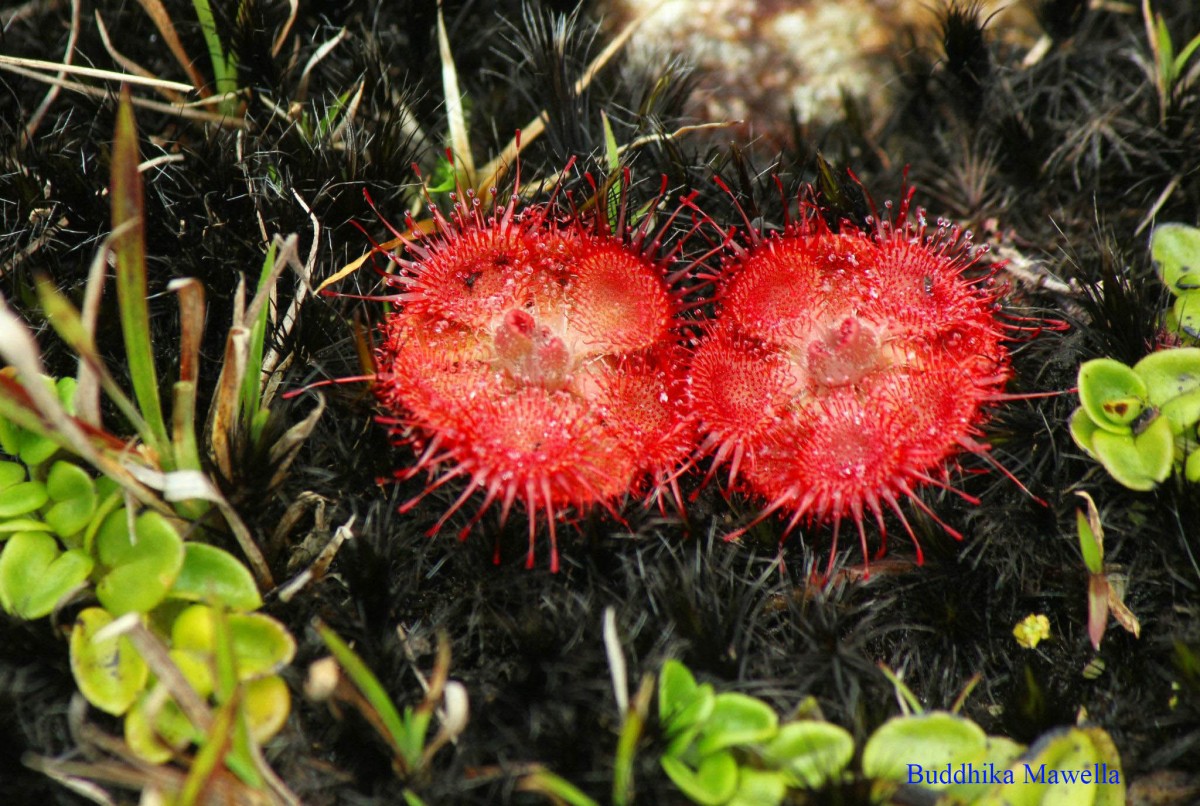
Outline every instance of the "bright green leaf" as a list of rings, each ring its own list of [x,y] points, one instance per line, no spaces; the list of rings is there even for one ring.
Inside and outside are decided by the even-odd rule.
[[[81,497],[95,495],[95,486],[89,474],[76,464],[65,461],[57,461],[51,467],[46,480],[47,493],[52,500],[59,502]]]
[[[667,756],[662,757],[660,761],[662,768],[684,795],[701,806],[720,806],[730,800],[737,790],[739,774],[738,766],[732,754],[728,752],[719,752],[702,759],[695,771],[678,759]]]
[[[1192,451],[1188,456],[1185,465],[1185,476],[1188,481],[1193,482],[1200,482],[1200,449]]]
[[[1133,370],[1144,382],[1151,402],[1158,406],[1177,396],[1200,388],[1200,347],[1181,347],[1157,351],[1146,356],[1134,365]]]
[[[284,626],[274,619],[260,613],[240,614],[233,613],[226,616],[237,667],[238,678],[243,681],[275,673],[294,658],[296,646],[294,639]],[[215,654],[216,621],[214,611],[206,605],[195,605],[183,611],[176,619],[172,627],[172,644],[174,648],[210,656]]]
[[[1147,396],[1146,386],[1142,378],[1126,365],[1113,359],[1103,358],[1084,362],[1078,373],[1079,394],[1081,405],[1098,428],[1117,434],[1129,434],[1132,421],[1140,414]]]
[[[982,757],[987,747],[987,736],[974,722],[947,712],[934,711],[919,715],[896,717],[886,722],[868,740],[862,754],[862,770],[869,778],[904,782],[908,781],[909,765],[917,765],[923,769],[942,768],[947,764],[970,763]]]
[[[22,464],[17,462],[0,461],[0,492],[19,483],[26,481],[27,477],[26,467]]]
[[[1117,481],[1131,489],[1145,491],[1151,490],[1170,475],[1174,460],[1174,440],[1168,419],[1160,417],[1153,421],[1146,431],[1136,437],[1099,431],[1093,436],[1093,446],[1097,458]]]
[[[1081,406],[1070,416],[1069,425],[1070,433],[1075,443],[1079,447],[1090,457],[1095,458],[1094,450],[1092,444],[1096,432],[1098,428]]]
[[[51,527],[43,522],[27,518],[18,518],[0,521],[0,540],[6,539],[10,534],[25,531],[52,531]]]
[[[45,484],[39,481],[25,481],[13,485],[0,491],[0,518],[12,518],[32,513],[44,505],[49,499]]]
[[[272,675],[248,682],[245,686],[242,707],[247,719],[253,739],[259,744],[267,742],[281,730],[289,715],[291,702],[288,687],[282,678],[276,675]]]
[[[63,552],[55,538],[44,532],[16,532],[5,544],[0,556],[0,602],[7,611],[22,618],[31,620],[48,615],[60,600],[86,581],[93,565],[92,559],[84,553],[74,550]]]
[[[683,752],[694,738],[705,721],[711,716],[717,698],[711,684],[698,685],[691,673],[683,664],[675,660],[669,660],[663,666],[659,679],[658,699],[659,720],[665,734],[670,739],[667,754],[675,755]]]
[[[1160,278],[1175,295],[1200,288],[1200,228],[1176,223],[1163,223],[1154,228],[1150,243],[1151,259]]]
[[[126,743],[137,756],[153,764],[166,764],[173,756],[173,751],[160,741],[143,704],[140,700],[137,705],[129,709],[125,716],[123,728]]]
[[[983,772],[989,769],[986,765],[991,764],[998,773],[1009,768],[1013,761],[1025,750],[1025,746],[1005,737],[989,736],[983,757],[975,763],[975,768]],[[978,783],[968,783],[952,784],[944,789],[944,794],[952,799],[951,803],[967,803],[974,804],[976,800],[989,790],[995,788],[1002,792],[1010,788],[1003,784],[998,786],[988,783],[989,775],[980,775],[982,780]],[[1023,780],[1014,775],[1014,781]]]
[[[807,720],[783,724],[776,736],[762,748],[763,758],[772,767],[785,772],[791,786],[816,789],[824,786],[826,782],[838,777],[853,757],[855,748],[853,737],[841,727],[830,723],[813,720]]]
[[[132,612],[146,613],[160,603],[180,572],[184,558],[184,544],[174,528],[159,512],[145,511],[135,519],[135,534],[129,534],[126,509],[120,508],[111,513],[105,520],[95,538],[96,555],[103,570],[97,584],[97,596],[106,609],[116,615]]]
[[[22,428],[17,430],[18,453],[21,460],[25,465],[33,467],[46,461],[59,450],[59,445],[49,437]]]
[[[56,502],[45,514],[45,520],[60,536],[67,537],[77,534],[88,525],[96,511],[97,499],[94,482],[83,469],[70,462],[58,461],[51,467],[46,483],[50,499]]]
[[[711,715],[702,728],[694,745],[696,752],[703,756],[728,748],[767,741],[776,734],[778,727],[778,716],[772,708],[760,700],[740,693],[728,692],[717,695]]]
[[[787,793],[787,782],[784,775],[779,772],[742,767],[739,772],[737,790],[732,799],[727,802],[727,806],[777,806],[782,803]]]
[[[125,713],[133,704],[149,679],[149,668],[127,638],[122,636],[96,641],[94,635],[114,620],[112,615],[101,608],[92,607],[79,612],[70,637],[70,660],[72,673],[81,692],[92,705],[107,713],[118,716]]]
[[[163,764],[174,756],[172,749],[182,751],[195,742],[202,740],[203,736],[191,723],[172,698],[159,698],[152,689],[144,693],[129,709],[125,716],[124,729],[126,743],[140,757],[155,764]]]
[[[236,611],[256,610],[263,604],[253,577],[247,568],[231,554],[219,548],[200,543],[188,542],[185,546],[185,555],[182,567],[174,583],[167,594],[167,598],[218,604]]]

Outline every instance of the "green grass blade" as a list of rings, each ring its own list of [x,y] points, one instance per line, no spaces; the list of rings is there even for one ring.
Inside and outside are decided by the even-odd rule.
[[[331,628],[319,622],[316,627],[318,633],[335,658],[353,683],[374,710],[389,734],[382,737],[396,750],[405,747],[407,731],[403,720],[378,679],[357,654]]]
[[[565,803],[571,806],[599,806],[599,803],[588,796],[568,781],[548,770],[539,770],[522,777],[518,785],[519,791],[542,794],[554,801]]]
[[[241,396],[242,422],[253,424],[261,402],[262,374],[262,365],[265,339],[270,316],[270,303],[261,306],[252,325],[250,336],[249,353],[242,385]],[[260,291],[271,281],[278,247],[272,242],[265,257],[256,289]],[[257,442],[259,433],[251,433],[251,442]],[[252,431],[261,431],[261,424],[255,429],[252,424]]]
[[[203,32],[213,69],[215,91],[219,95],[236,92],[237,88],[237,66],[236,59],[232,51],[226,51],[220,39],[210,5],[208,0],[192,0]],[[223,112],[233,114],[235,101],[230,97],[220,102],[220,107]]]
[[[123,89],[118,109],[112,156],[111,207],[118,301],[129,369],[135,396],[151,437],[149,444],[160,456],[166,470],[170,470],[170,445],[158,391],[158,382],[152,352],[147,293],[144,226],[144,209],[142,181],[138,170],[139,156],[136,127],[128,87]]]

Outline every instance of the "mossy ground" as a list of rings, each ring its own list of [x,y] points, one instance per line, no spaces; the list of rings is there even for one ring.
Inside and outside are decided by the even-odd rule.
[[[1030,496],[978,458],[966,455],[957,484],[983,502],[976,506],[935,490],[922,494],[930,507],[967,537],[959,544],[917,512],[911,516],[927,558],[920,568],[898,522],[892,525],[888,561],[875,561],[870,581],[809,582],[828,557],[829,529],[805,526],[777,550],[782,521],[768,520],[735,546],[720,537],[753,517],[758,503],[706,487],[682,519],[627,506],[624,524],[591,512],[561,531],[562,572],[524,568],[525,524],[488,516],[466,542],[423,534],[457,494],[448,489],[404,516],[395,512],[424,482],[377,483],[412,457],[389,447],[362,384],[325,388],[330,406],[282,489],[264,501],[262,474],[251,456],[227,495],[264,541],[298,495],[312,492],[325,500],[324,521],[307,514],[268,557],[281,579],[301,564],[306,533],[355,521],[329,575],[286,604],[268,596],[267,611],[291,627],[301,646],[292,670],[294,714],[267,754],[305,803],[393,803],[403,790],[371,728],[360,718],[304,701],[305,668],[325,652],[309,625],[319,616],[350,640],[400,704],[420,699],[416,669],[430,669],[439,634],[451,640],[453,676],[468,687],[472,718],[456,746],[444,749],[414,789],[432,803],[522,802],[515,788],[522,765],[540,763],[603,800],[608,792],[619,721],[602,636],[602,611],[613,606],[633,681],[676,656],[707,681],[765,698],[784,714],[812,694],[828,717],[863,739],[898,708],[879,663],[896,670],[927,707],[948,707],[974,674],[981,678],[964,711],[988,730],[1025,741],[1085,716],[1113,734],[1128,778],[1153,783],[1162,771],[1196,769],[1200,755],[1200,492],[1173,479],[1151,494],[1125,491],[1073,446],[1066,428],[1078,364],[1104,354],[1130,363],[1154,348],[1165,295],[1148,261],[1146,220],[1196,222],[1200,211],[1200,81],[1181,88],[1164,108],[1144,65],[1151,57],[1140,13],[1063,0],[1040,4],[1051,47],[1035,64],[958,17],[946,45],[897,38],[898,90],[881,119],[796,128],[789,148],[770,153],[719,134],[691,135],[630,151],[636,192],[650,199],[665,173],[675,194],[697,189],[699,206],[717,220],[736,221],[733,204],[711,179],[722,175],[755,220],[782,222],[776,174],[789,191],[820,180],[818,153],[841,175],[849,167],[876,199],[899,198],[904,167],[929,213],[962,222],[1013,266],[1006,305],[1011,313],[1069,322],[1069,330],[1046,329],[1016,344],[1011,394],[1064,393],[1003,404],[986,427],[995,457],[1029,488]],[[327,276],[369,248],[355,221],[385,239],[361,192],[399,222],[416,161],[428,176],[446,143],[433,0],[397,2],[304,3],[281,55],[270,55],[287,4],[254,3],[222,29],[238,57],[247,97],[242,128],[190,122],[156,110],[137,110],[143,159],[173,157],[145,172],[153,325],[163,367],[170,367],[177,326],[168,280],[191,275],[205,283],[210,302],[202,384],[211,391],[238,276],[255,277],[262,260],[262,232],[299,233],[305,254],[314,232],[301,198],[321,223],[316,275]],[[515,130],[549,109],[549,129],[522,156],[525,179],[553,174],[574,154],[588,171],[604,163],[602,109],[611,117],[618,142],[678,126],[690,81],[680,65],[638,66],[618,59],[580,96],[570,86],[609,34],[592,39],[591,7],[560,26],[567,2],[507,3],[446,3],[447,21],[479,163],[498,152]],[[106,190],[116,95],[59,94],[29,141],[22,134],[46,86],[5,72],[0,75],[0,288],[41,334],[52,371],[70,374],[75,364],[44,325],[30,289],[39,271],[76,296],[109,223]],[[80,802],[77,796],[22,766],[22,755],[80,755],[67,715],[74,687],[61,634],[60,622],[0,619],[0,771],[6,803]],[[359,374],[354,324],[378,321],[383,306],[342,296],[309,300],[284,348],[294,354],[285,387]],[[1095,655],[1087,635],[1086,576],[1073,531],[1078,490],[1088,490],[1102,506],[1107,558],[1128,577],[1126,602],[1143,624],[1140,640],[1111,625],[1102,647],[1103,673],[1084,676]],[[0,48],[8,54],[59,61],[68,41],[71,7],[49,3],[5,8]],[[117,49],[156,75],[182,77],[146,14],[134,3],[99,8]],[[311,118],[363,82],[355,118],[337,138],[308,136],[287,109],[298,99]],[[658,766],[653,732],[637,755],[636,782],[646,803],[679,800]],[[83,10],[74,62],[111,66],[90,8]],[[1018,647],[1011,629],[1030,612],[1048,615],[1053,637],[1032,651]],[[1200,7],[1159,3],[1177,44],[1200,32]],[[188,53],[206,53],[189,4],[170,4]],[[301,71],[313,52],[344,29],[346,37],[312,69],[302,98]],[[367,269],[337,286],[346,294],[372,294],[377,278]],[[120,346],[115,307],[106,308],[100,340],[112,352]],[[277,413],[282,426],[300,418],[313,404],[301,395]],[[866,210],[845,183],[840,211],[859,216]],[[826,802],[857,802],[861,789],[822,793]],[[851,567],[863,559],[851,548],[838,562]]]

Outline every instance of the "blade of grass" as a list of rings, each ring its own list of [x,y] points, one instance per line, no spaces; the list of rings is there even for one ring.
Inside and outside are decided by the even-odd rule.
[[[213,794],[207,790],[210,782],[217,775],[220,762],[231,744],[234,724],[238,717],[239,698],[234,697],[218,708],[204,742],[193,760],[189,771],[178,797],[178,806],[191,806],[204,801],[206,794]]]
[[[631,708],[626,711],[619,736],[614,763],[612,797],[612,801],[615,806],[624,806],[634,801],[634,768],[637,746],[643,734],[651,702],[655,689],[655,679],[651,674],[643,677]]]
[[[333,630],[323,623],[318,621],[315,626],[319,635],[366,702],[375,712],[381,725],[385,728],[386,734],[382,736],[397,753],[405,743],[406,727],[399,713],[377,678],[355,652]]]
[[[192,0],[205,39],[213,69],[215,90],[218,95],[227,96],[220,104],[221,112],[235,113],[236,98],[228,94],[237,92],[237,68],[236,59],[232,51],[226,51],[220,38],[210,4],[207,0]]]
[[[127,360],[134,392],[151,437],[147,442],[157,453],[164,469],[173,469],[173,462],[159,395],[151,343],[146,278],[143,189],[138,167],[139,159],[136,129],[128,87],[123,87],[118,109],[112,159],[111,198],[113,231],[122,233],[113,239],[118,299]]]
[[[253,313],[254,317],[249,340],[249,352],[246,364],[247,370],[242,382],[241,396],[243,422],[250,422],[259,409],[262,383],[261,372],[265,338],[272,305],[264,303]],[[259,295],[265,290],[274,288],[274,278],[279,275],[274,272],[277,250],[276,244],[272,242],[265,257],[257,286]],[[258,434],[251,434],[251,442],[257,442]]]
[[[518,791],[544,795],[554,801],[566,803],[570,806],[599,806],[598,802],[592,799],[568,781],[548,770],[539,769],[522,777],[517,786]]]

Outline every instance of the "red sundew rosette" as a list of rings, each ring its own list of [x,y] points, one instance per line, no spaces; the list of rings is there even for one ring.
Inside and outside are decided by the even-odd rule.
[[[674,319],[678,305],[662,265],[613,235],[588,230],[577,220],[553,221],[545,208],[529,208],[523,216],[459,217],[410,247],[412,257],[401,261],[399,310],[384,322],[375,389],[397,442],[409,444],[417,453],[416,466],[397,475],[431,472],[430,491],[455,478],[467,482],[463,492],[430,531],[435,532],[477,492],[484,496],[478,511],[462,531],[463,537],[493,503],[499,503],[503,520],[517,501],[524,505],[530,520],[530,567],[538,512],[546,514],[551,538],[551,570],[558,568],[554,521],[563,510],[601,505],[613,512],[620,497],[673,490],[678,469],[691,452],[694,432],[685,392],[686,372]]]
[[[758,520],[778,511],[788,518],[785,536],[802,520],[834,523],[849,518],[858,528],[866,556],[864,518],[873,517],[883,530],[884,509],[895,512],[912,535],[898,502],[906,497],[927,512],[914,490],[929,483],[941,486],[956,453],[985,450],[974,438],[1010,374],[1004,328],[996,320],[995,296],[980,277],[967,276],[971,263],[957,239],[900,222],[869,234],[856,231],[835,234],[811,211],[780,235],[760,236],[726,266],[728,278],[718,292],[719,319],[692,357],[691,391],[702,437],[701,452],[712,456],[712,475],[726,467],[730,484],[768,501]]]

